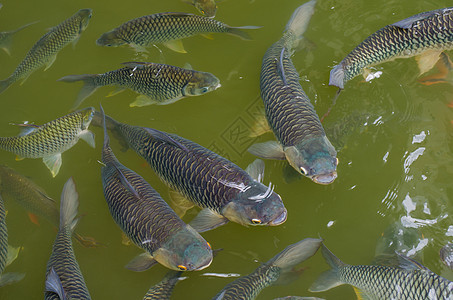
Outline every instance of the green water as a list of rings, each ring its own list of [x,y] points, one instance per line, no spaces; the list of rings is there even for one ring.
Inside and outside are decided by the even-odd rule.
[[[288,220],[282,226],[267,228],[247,228],[231,223],[202,235],[216,248],[224,248],[207,270],[184,274],[189,277],[176,286],[173,299],[209,299],[234,279],[202,275],[208,273],[246,275],[287,246],[304,238],[322,236],[330,249],[345,262],[353,264],[369,264],[373,259],[377,240],[388,226],[396,221],[411,227],[418,227],[427,245],[422,249],[425,265],[437,274],[453,280],[453,273],[439,261],[438,250],[453,238],[452,215],[453,131],[453,109],[446,105],[453,100],[453,86],[448,84],[424,86],[417,82],[418,71],[414,58],[385,63],[376,67],[384,75],[368,84],[358,77],[348,83],[324,124],[329,138],[337,149],[339,161],[337,181],[328,186],[317,185],[305,178],[287,183],[282,178],[284,162],[266,161],[265,183],[272,181],[288,209]],[[222,88],[201,97],[187,98],[168,106],[128,107],[136,95],[130,90],[106,99],[112,87],[101,88],[81,106],[98,106],[101,101],[106,112],[120,121],[175,133],[210,148],[244,168],[255,158],[245,151],[255,141],[246,135],[262,105],[259,95],[259,76],[261,59],[268,46],[278,39],[291,13],[303,2],[262,0],[246,1],[227,0],[220,3],[216,18],[232,26],[259,25],[264,27],[251,32],[254,41],[244,41],[229,35],[216,34],[213,41],[199,36],[183,40],[188,54],[179,54],[162,47],[166,63],[181,66],[189,62],[195,69],[213,73],[221,80]],[[45,72],[38,70],[21,86],[16,83],[0,96],[0,137],[18,134],[18,129],[10,124],[28,120],[40,125],[67,113],[82,84],[55,82],[59,78],[70,74],[101,73],[119,68],[122,61],[159,61],[159,53],[153,49],[146,55],[137,55],[129,48],[104,48],[96,46],[95,41],[101,34],[132,18],[164,11],[195,12],[194,8],[178,0],[166,1],[31,1],[5,0],[0,11],[0,31],[12,30],[32,21],[41,20],[15,36],[10,56],[0,50],[0,78],[6,78],[47,28],[54,26],[81,8],[93,8],[93,15],[90,24],[73,50],[71,45],[62,50],[53,66]],[[101,130],[93,127],[98,148],[92,149],[82,141],[63,155],[63,166],[54,180],[41,160],[26,159],[16,162],[12,153],[0,152],[0,163],[8,165],[43,187],[51,197],[58,199],[65,180],[73,175],[80,195],[80,212],[84,215],[79,224],[79,231],[104,243],[107,247],[87,249],[74,242],[74,250],[93,299],[141,299],[151,285],[161,280],[167,270],[160,265],[140,274],[125,269],[124,265],[141,251],[136,247],[121,244],[121,233],[111,217],[103,196],[100,174]],[[420,12],[448,6],[447,1],[345,1],[319,0],[306,35],[309,41],[306,49],[295,53],[292,59],[301,76],[301,83],[320,115],[326,113],[336,89],[327,85],[330,69],[369,34],[384,26]],[[43,219],[38,227],[29,221],[25,211],[14,202],[6,202],[10,244],[25,247],[19,257],[6,271],[25,272],[27,276],[20,282],[0,289],[0,299],[43,299],[45,270],[56,231]],[[324,293],[312,294],[306,290],[320,273],[328,268],[320,253],[303,264],[305,270],[298,280],[290,284],[266,288],[258,299],[271,299],[288,295],[315,296],[331,299],[355,299],[351,286],[342,286]],[[144,177],[167,200],[169,190],[134,151],[121,152],[119,143],[113,142],[112,146],[120,161]],[[266,141],[274,138],[269,133],[256,141]],[[197,213],[192,210],[184,220],[188,221]]]

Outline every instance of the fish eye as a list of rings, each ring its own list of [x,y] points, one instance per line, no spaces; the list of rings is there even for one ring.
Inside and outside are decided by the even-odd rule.
[[[301,172],[303,175],[307,175],[308,172],[307,171],[304,167],[300,167]]]
[[[336,165],[340,164],[339,163],[339,159],[337,157],[336,159]]]
[[[201,93],[205,93],[208,92],[208,88],[206,87],[202,87],[204,88],[201,88],[200,92],[201,90]]]
[[[253,224],[260,224],[263,222],[259,219],[253,219],[251,220]]]
[[[205,11],[203,10],[200,11],[202,12],[200,13],[205,14]]]
[[[183,265],[178,265],[178,268],[182,271],[186,271],[187,269],[188,268]]]

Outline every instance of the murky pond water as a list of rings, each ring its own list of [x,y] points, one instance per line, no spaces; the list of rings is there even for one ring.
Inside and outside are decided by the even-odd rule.
[[[349,82],[329,115],[323,122],[328,136],[338,151],[338,177],[332,185],[320,186],[305,178],[285,182],[286,162],[266,161],[265,183],[272,182],[288,210],[288,220],[281,227],[247,228],[231,223],[202,235],[215,248],[223,248],[207,270],[184,274],[189,277],[176,286],[173,299],[209,299],[234,279],[204,274],[209,273],[246,275],[287,246],[304,238],[321,236],[332,251],[345,262],[353,264],[370,264],[373,259],[377,240],[389,225],[398,222],[405,226],[418,228],[422,237],[418,245],[424,256],[424,266],[452,281],[453,273],[439,261],[438,250],[453,238],[452,215],[453,133],[453,109],[447,106],[453,99],[453,84],[424,86],[417,82],[418,70],[414,58],[398,60],[379,65],[375,69],[383,72],[380,78],[367,83],[358,77]],[[263,104],[259,96],[259,75],[262,57],[267,48],[279,38],[293,10],[303,3],[294,0],[274,1],[266,0],[242,1],[228,0],[220,2],[216,18],[232,26],[259,25],[263,28],[249,31],[253,41],[245,41],[229,35],[215,34],[213,41],[200,36],[183,40],[187,54],[176,53],[162,46],[165,63],[183,67],[188,62],[195,69],[213,73],[221,80],[222,88],[203,96],[187,98],[168,106],[128,107],[137,95],[130,91],[106,98],[113,87],[101,88],[82,105],[99,107],[101,102],[107,114],[125,123],[151,127],[180,135],[215,151],[244,168],[255,159],[246,150],[253,142],[273,139],[271,133],[253,140],[247,134]],[[70,46],[63,49],[50,69],[36,71],[21,87],[17,82],[0,96],[0,136],[15,136],[20,129],[9,124],[27,121],[41,124],[68,113],[82,84],[55,82],[68,74],[101,73],[119,68],[121,63],[131,61],[163,62],[159,51],[153,48],[146,54],[136,54],[130,47],[108,48],[96,46],[95,41],[103,33],[132,18],[159,12],[179,11],[196,13],[194,8],[180,1],[29,1],[5,0],[0,11],[0,31],[12,30],[30,22],[40,21],[14,36],[10,57],[0,50],[0,79],[9,76],[27,52],[49,27],[54,26],[82,8],[93,8],[93,16],[88,27],[74,48]],[[142,251],[136,247],[122,244],[121,231],[110,216],[102,191],[99,160],[101,155],[102,135],[100,128],[91,127],[97,136],[95,150],[82,141],[63,155],[63,165],[57,177],[53,179],[41,159],[16,161],[13,154],[0,151],[0,164],[6,164],[36,182],[54,199],[59,199],[64,182],[73,175],[80,197],[79,213],[84,214],[77,228],[81,233],[94,237],[107,246],[93,249],[74,243],[74,250],[93,299],[141,299],[151,285],[159,281],[168,270],[158,265],[143,273],[135,273],[123,268],[127,262]],[[448,1],[345,1],[319,0],[306,34],[306,47],[293,55],[292,59],[301,76],[301,84],[321,117],[330,107],[336,88],[328,86],[329,72],[346,54],[371,33],[384,26],[418,13],[448,6]],[[23,248],[18,258],[6,271],[27,273],[22,281],[0,289],[0,299],[43,299],[45,272],[55,235],[54,226],[42,219],[37,226],[28,220],[26,211],[13,201],[6,201],[9,243]],[[307,289],[327,266],[320,253],[303,264],[305,271],[295,283],[267,288],[258,299],[271,299],[288,295],[315,296],[331,299],[354,299],[352,287],[342,286],[324,293],[312,294]],[[131,150],[122,153],[120,144],[113,139],[112,146],[120,161],[144,177],[167,200],[169,190],[157,177],[144,160]],[[183,220],[188,221],[197,213],[193,209]]]

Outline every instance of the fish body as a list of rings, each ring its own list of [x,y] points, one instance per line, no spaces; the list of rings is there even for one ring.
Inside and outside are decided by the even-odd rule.
[[[185,224],[160,196],[142,177],[126,167],[118,161],[109,145],[109,139],[105,130],[104,146],[102,154],[102,160],[105,165],[102,169],[102,178],[105,198],[112,216],[115,221],[132,242],[149,253],[154,260],[173,270],[200,270],[209,266],[213,258],[212,251],[208,243],[189,225]]]
[[[94,148],[94,135],[88,129],[94,113],[94,108],[90,107],[69,114],[40,126],[30,125],[22,125],[31,129],[26,134],[12,137],[0,137],[0,149],[6,150],[15,154],[20,158],[43,158],[44,162],[51,172],[54,177],[58,174],[59,169],[61,165],[61,154],[75,145],[81,137]]]
[[[291,274],[292,268],[315,254],[321,244],[322,240],[318,239],[307,238],[295,244],[289,246],[270,260],[259,267],[252,273],[237,279],[229,284],[212,299],[215,300],[230,300],[250,300],[255,299],[264,288],[276,283],[284,274],[288,277],[295,274]]]
[[[182,272],[169,271],[166,275],[159,283],[151,287],[147,293],[142,300],[170,300],[173,290],[178,281],[183,280],[180,276]]]
[[[453,283],[450,281],[432,272],[420,264],[404,256],[399,255],[400,261],[400,266],[360,265],[349,265],[344,263],[336,257],[322,244],[322,252],[324,257],[332,269],[322,273],[315,283],[310,287],[310,291],[317,292],[324,291],[342,284],[349,284],[358,289],[365,299],[387,300],[396,299],[426,299],[449,300],[453,299]]]
[[[280,159],[286,159],[293,168],[301,174],[310,178],[316,183],[329,184],[333,182],[337,176],[336,170],[337,162],[335,149],[327,138],[319,118],[312,104],[299,83],[299,75],[290,58],[292,51],[302,37],[309,20],[314,11],[315,1],[310,1],[298,8],[294,13],[287,26],[286,31],[281,39],[268,48],[263,58],[260,80],[261,97],[264,103],[266,118],[278,141],[252,145],[249,149],[251,153],[263,158]]]
[[[217,9],[217,5],[215,0],[194,0],[190,1],[185,1],[188,3],[192,5],[201,13],[205,16],[211,18],[215,17],[215,16]]]
[[[128,88],[142,95],[137,98],[130,106],[143,106],[153,104],[158,104],[162,105],[172,103],[184,97],[201,95],[214,90],[220,87],[220,80],[210,73],[181,68],[169,65],[152,63],[132,62],[124,63],[125,67],[120,69],[101,74],[75,75],[64,76],[60,81],[70,82],[81,81],[85,84],[78,96],[75,106],[76,108],[87,97],[93,93],[99,87],[109,85],[113,85],[123,89]]]
[[[447,243],[440,251],[440,257],[443,263],[448,267],[453,270],[453,243]]]
[[[199,34],[222,33],[228,33],[246,39],[250,39],[250,36],[241,29],[250,29],[259,28],[254,26],[236,27],[232,27],[213,19],[206,17],[187,13],[167,12],[165,13],[158,13],[137,18],[126,22],[114,29],[102,35],[96,42],[100,46],[114,46],[129,45],[136,48],[137,50],[141,50],[146,47],[161,43],[178,52],[187,52],[183,49],[182,44],[173,43],[173,41],[193,36]]]
[[[346,82],[363,72],[364,68],[388,61],[398,58],[404,58],[421,55],[418,61],[421,73],[428,71],[437,61],[441,52],[453,48],[453,7],[430,11],[418,14],[380,29],[368,37],[348,54],[340,63],[331,70],[330,75],[329,85],[333,85],[343,89]]]
[[[6,265],[8,252],[8,233],[6,223],[6,211],[5,209],[3,200],[1,196],[0,197],[0,277],[4,270]]]
[[[166,184],[200,207],[204,209],[197,218],[204,225],[191,223],[199,231],[209,230],[231,221],[244,225],[279,225],[286,221],[287,212],[279,195],[274,192],[271,188],[254,179],[246,172],[233,163],[217,154],[193,142],[173,134],[169,134],[153,129],[125,124],[116,121],[111,118],[107,118],[107,126],[111,129],[142,157],[146,159],[151,167]]]
[[[13,36],[18,32],[24,29],[33,24],[35,24],[35,22],[34,22],[22,26],[14,30],[10,31],[0,32],[0,48],[4,50],[9,56],[10,54],[10,49],[12,41]]]
[[[87,300],[91,298],[73,250],[72,243],[72,236],[74,228],[77,224],[78,218],[76,218],[78,211],[78,196],[74,182],[71,177],[66,183],[63,189],[60,205],[60,226],[55,240],[50,258],[47,264],[45,298],[47,300],[70,299],[82,299]]]
[[[72,16],[58,25],[50,29],[28,52],[25,57],[12,74],[6,79],[0,82],[0,93],[7,89],[10,85],[19,80],[23,82],[36,70],[44,66],[48,68],[53,64],[59,51],[63,49],[68,44],[72,42],[76,43],[78,39],[87,26],[92,13],[91,9],[81,9]]]

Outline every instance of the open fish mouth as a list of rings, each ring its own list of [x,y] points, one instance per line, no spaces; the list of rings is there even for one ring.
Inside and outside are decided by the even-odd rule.
[[[276,226],[284,223],[287,219],[287,210],[285,209],[276,219],[272,220],[269,224],[271,226]]]
[[[337,173],[335,170],[334,172],[327,174],[325,174],[313,176],[310,178],[316,183],[326,185],[331,184],[337,177]]]

